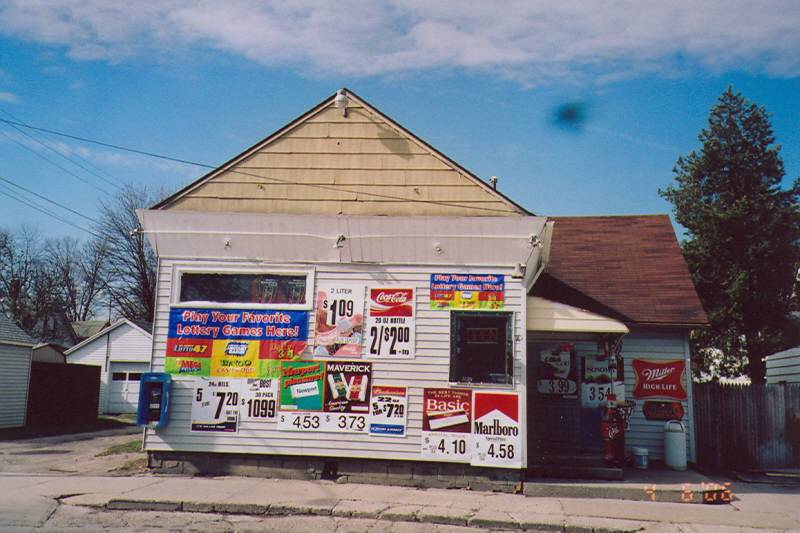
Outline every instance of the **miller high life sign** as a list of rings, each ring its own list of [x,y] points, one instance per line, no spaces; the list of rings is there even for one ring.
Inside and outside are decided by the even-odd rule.
[[[665,361],[654,361],[638,359],[633,359],[632,364],[635,376],[635,384],[633,394],[634,398],[667,398],[679,400],[683,400],[688,397],[684,385],[685,361],[681,360]]]

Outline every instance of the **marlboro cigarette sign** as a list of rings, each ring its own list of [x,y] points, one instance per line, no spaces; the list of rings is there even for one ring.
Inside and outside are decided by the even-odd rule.
[[[473,449],[471,464],[475,466],[488,466],[518,468],[522,466],[522,435],[520,417],[519,395],[515,393],[504,393],[475,391],[474,396]]]
[[[633,394],[634,398],[640,399],[645,398],[666,398],[680,400],[686,399],[687,395],[684,385],[685,361],[681,360],[663,361],[657,361],[634,359],[631,364],[635,375],[635,384]]]

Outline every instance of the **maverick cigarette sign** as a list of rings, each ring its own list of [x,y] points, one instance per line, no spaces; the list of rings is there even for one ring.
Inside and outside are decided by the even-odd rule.
[[[280,361],[297,359],[306,347],[308,334],[308,311],[293,311],[229,309],[205,309],[171,308],[170,315],[165,366],[168,373],[179,376],[240,378],[278,378],[280,374]]]
[[[631,364],[635,374],[635,384],[633,394],[634,398],[666,398],[680,400],[686,399],[687,395],[684,385],[685,361],[681,360],[665,361],[657,361],[634,359]]]

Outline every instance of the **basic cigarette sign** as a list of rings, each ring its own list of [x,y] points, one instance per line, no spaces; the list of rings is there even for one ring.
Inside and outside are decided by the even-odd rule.
[[[425,388],[423,392],[422,457],[440,460],[462,462],[469,462],[471,450],[471,419],[472,391],[467,389],[431,389]]]

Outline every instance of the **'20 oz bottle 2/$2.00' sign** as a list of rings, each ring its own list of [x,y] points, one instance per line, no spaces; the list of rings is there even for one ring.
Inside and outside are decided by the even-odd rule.
[[[409,359],[414,358],[415,334],[415,297],[413,288],[381,287],[369,288],[368,313],[366,328],[366,353],[370,358],[381,359]]]

